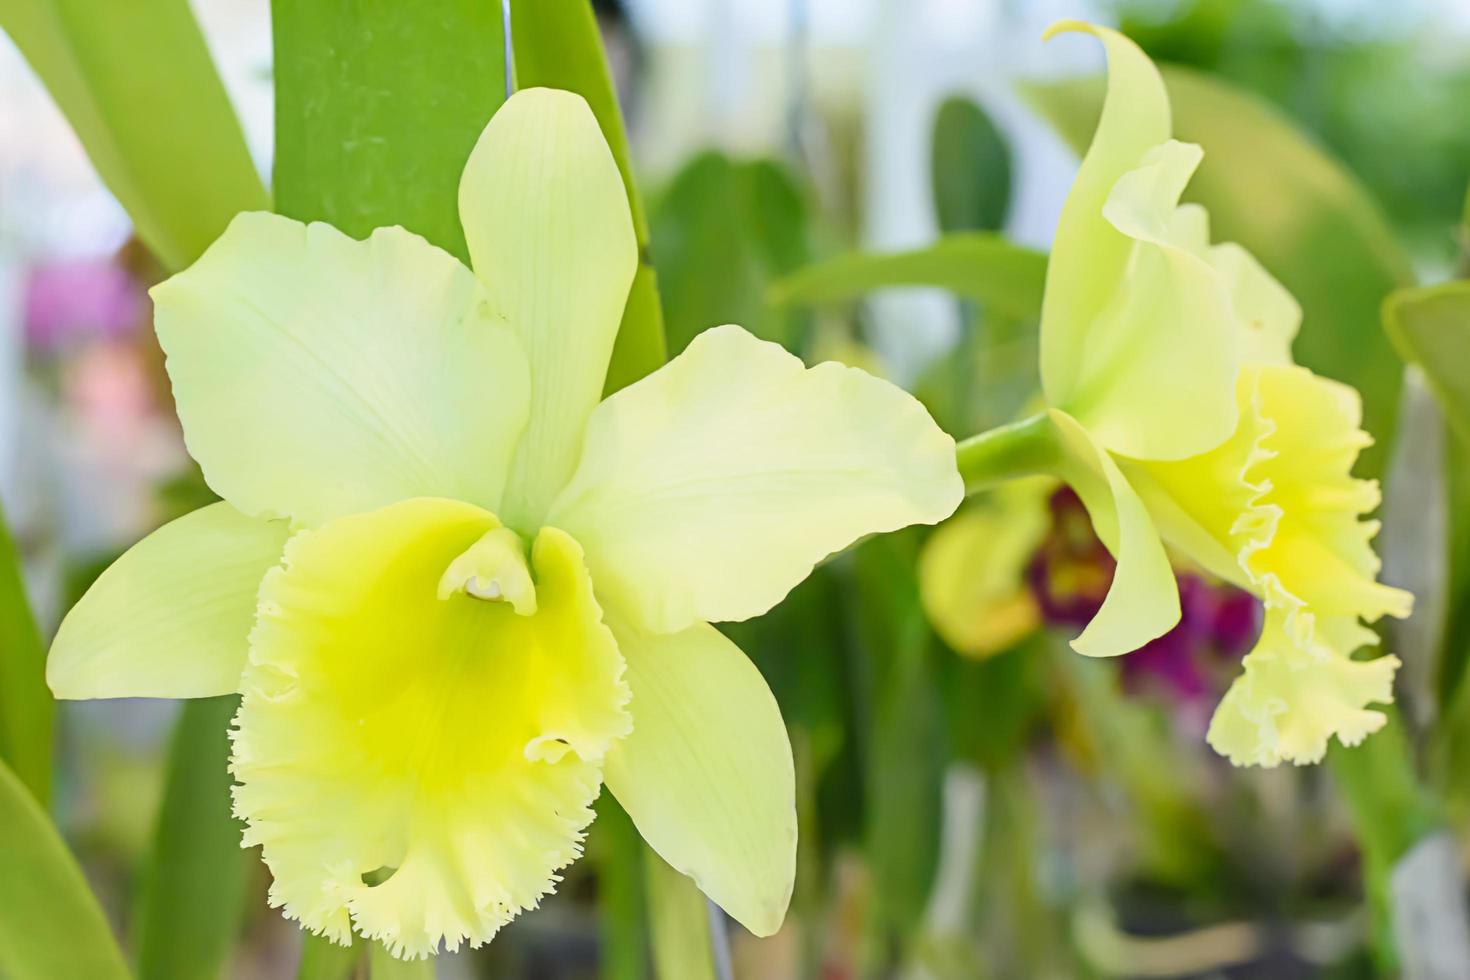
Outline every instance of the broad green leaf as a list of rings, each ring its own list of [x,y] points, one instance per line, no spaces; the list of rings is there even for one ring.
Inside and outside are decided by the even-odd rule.
[[[969,231],[998,232],[1005,222],[1011,198],[1011,159],[1006,141],[984,110],[968,98],[953,96],[941,103],[934,122],[931,156],[931,174],[936,215],[941,230],[946,233]]]
[[[385,0],[344,3],[303,3],[292,0],[271,0],[276,90],[274,190],[278,213],[304,221],[327,221],[354,238],[365,238],[375,227],[401,225],[464,260],[467,256],[456,205],[460,171],[487,121],[504,98],[504,58],[499,4],[460,0],[435,3],[431,14],[422,5]]]
[[[722,324],[738,323],[760,337],[794,350],[799,349],[801,320],[792,311],[768,309],[761,297],[771,280],[790,273],[810,259],[805,202],[789,170],[774,161],[739,162],[722,153],[712,151],[698,155],[679,171],[654,207],[652,218],[653,250],[658,259],[670,352],[677,355],[699,331]]]
[[[154,832],[153,850],[144,874],[136,928],[137,965],[140,976],[152,980],[183,980],[220,974],[231,951],[244,907],[246,876],[255,858],[241,848],[241,826],[231,814],[228,726],[240,699],[232,695],[185,701],[174,730],[167,763],[165,788]]]
[[[187,0],[131,0],[125,3],[98,3],[87,0],[7,0],[0,8],[0,23],[36,71],[78,135],[101,178],[131,217],[141,238],[168,269],[179,269],[192,262],[240,210],[269,208],[269,199],[248,153],[242,134]]]
[[[0,759],[9,766],[24,785],[43,804],[49,799],[51,768],[54,701],[45,681],[46,651],[31,610],[22,575],[21,559],[0,507]]]
[[[1461,438],[1470,444],[1470,280],[1457,280],[1431,286],[1400,290],[1389,296],[1382,306],[1385,329],[1401,355],[1421,367],[1448,421]]]
[[[1465,732],[1470,732],[1470,699],[1462,682],[1466,663],[1470,658],[1470,550],[1470,370],[1470,281],[1457,280],[1431,286],[1401,290],[1388,297],[1382,309],[1385,329],[1402,356],[1420,367],[1441,411],[1459,440],[1445,446],[1451,532],[1449,538],[1450,572],[1444,629],[1437,678],[1440,699],[1449,718],[1435,733],[1437,739],[1460,754]]]
[[[1291,291],[1304,308],[1304,322],[1295,346],[1296,359],[1314,370],[1358,387],[1365,401],[1365,427],[1379,443],[1365,453],[1359,472],[1368,477],[1380,473],[1397,410],[1402,368],[1378,325],[1377,308],[1388,293],[1413,281],[1411,266],[1381,211],[1358,180],[1272,107],[1215,79],[1182,68],[1166,67],[1162,70],[1172,105],[1175,137],[1204,147],[1205,159],[1183,197],[1208,207],[1215,240],[1239,242]],[[1096,122],[1102,91],[1098,78],[1028,87],[1030,100],[1076,150],[1086,146]]]
[[[7,766],[0,762],[0,976],[16,980],[52,980],[56,978],[85,978],[89,980],[126,980],[128,972],[109,925],[75,861],[40,805]]]
[[[627,189],[640,258],[607,375],[606,391],[611,393],[659,367],[665,359],[665,343],[657,283],[648,247],[649,233],[645,211],[633,177],[628,141],[592,4],[584,0],[511,0],[516,82],[519,87],[546,86],[578,92],[589,103],[607,139]]]
[[[1009,242],[998,236],[981,233],[964,233],[945,236],[929,247],[898,253],[847,253],[812,264],[774,285],[768,299],[777,306],[816,305],[855,300],[877,289],[902,286],[931,286],[945,289],[983,304],[995,312],[1024,319],[1035,319],[1039,315],[1046,265],[1044,254]]]

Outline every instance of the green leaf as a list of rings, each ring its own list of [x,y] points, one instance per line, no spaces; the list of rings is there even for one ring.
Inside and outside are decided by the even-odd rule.
[[[1379,442],[1365,453],[1359,471],[1367,477],[1380,474],[1397,414],[1401,366],[1378,324],[1378,307],[1388,293],[1413,281],[1412,268],[1380,209],[1357,179],[1271,106],[1216,79],[1179,67],[1163,68],[1173,110],[1175,137],[1204,147],[1204,161],[1183,197],[1209,208],[1214,240],[1238,242],[1254,254],[1296,297],[1304,309],[1303,326],[1294,348],[1298,360],[1315,371],[1353,385],[1364,395],[1365,426]],[[1027,88],[1029,99],[1079,153],[1090,140],[1101,102],[1100,78]]]
[[[321,936],[305,932],[301,957],[295,980],[352,980],[363,957],[363,947],[361,941],[353,934],[351,946],[340,946]]]
[[[587,0],[511,0],[512,28],[517,83],[519,87],[547,86],[577,92],[588,101],[607,139],[627,189],[641,258],[609,366],[605,391],[611,393],[661,366],[665,359],[665,342],[657,283],[649,251],[649,231],[645,211],[633,177],[628,141],[591,2]]]
[[[45,680],[46,651],[31,610],[22,575],[21,560],[0,507],[0,757],[42,805],[49,799],[51,768],[54,700]]]
[[[893,937],[913,936],[922,918],[938,866],[944,768],[947,762],[942,702],[935,662],[935,642],[921,605],[915,568],[920,531],[914,528],[868,540],[853,555],[859,635],[871,668],[869,696],[872,712],[867,747],[865,844],[874,877],[879,918]]]
[[[436,3],[431,13],[422,5],[380,0],[345,3],[307,3],[272,0],[276,93],[274,188],[278,213],[304,221],[327,221],[354,238],[365,238],[375,227],[401,225],[467,262],[467,255],[457,210],[457,188],[465,160],[491,115],[504,99],[504,58],[499,4],[464,0]]]
[[[1399,290],[1388,297],[1382,308],[1383,322],[1388,335],[1404,359],[1418,364],[1424,372],[1445,416],[1458,435],[1470,445],[1470,347],[1470,281],[1458,280],[1431,286]]]
[[[1012,171],[1009,149],[1003,137],[983,109],[970,99],[954,95],[941,103],[934,122],[931,161],[932,185],[936,215],[941,230],[946,233],[969,231],[998,231],[1004,224],[1010,205]]]
[[[241,827],[231,813],[228,727],[239,701],[236,695],[184,701],[174,730],[168,758],[166,781],[155,830],[152,854],[143,880],[136,929],[138,973],[148,980],[168,980],[220,975],[232,948],[243,913],[247,873],[256,858],[241,848]]]
[[[178,270],[193,261],[239,210],[266,209],[270,203],[246,148],[241,130],[186,0],[131,0],[125,3],[96,3],[89,0],[9,0],[0,7],[0,21],[46,86],[80,138],[100,176],[131,217],[141,238],[167,268]]]
[[[76,863],[36,800],[9,768],[0,763],[0,975],[13,980],[51,980],[55,978],[86,978],[90,980],[125,980],[129,975],[108,923]]]
[[[772,161],[740,162],[714,150],[696,156],[679,171],[655,206],[652,219],[653,251],[658,258],[670,353],[678,353],[703,329],[726,323],[740,324],[756,335],[795,350],[799,345],[801,320],[788,311],[772,311],[760,301],[768,283],[808,262],[810,250],[806,237],[806,208],[799,189],[787,169]]]
[[[1418,841],[1441,826],[1437,804],[1416,778],[1415,755],[1396,706],[1380,707],[1389,717],[1388,725],[1352,749],[1332,742],[1326,761],[1347,808],[1356,838],[1363,853],[1365,886],[1371,910],[1375,953],[1382,975],[1395,975],[1397,959],[1393,936],[1390,880],[1395,863]]]
[[[981,303],[999,314],[1033,320],[1039,315],[1047,259],[1042,253],[1014,244],[998,236],[984,233],[960,233],[943,237],[929,247],[898,253],[850,253],[829,258],[804,268],[773,286],[768,299],[777,306],[820,305],[853,300],[877,289],[902,286],[929,286],[942,288]]]

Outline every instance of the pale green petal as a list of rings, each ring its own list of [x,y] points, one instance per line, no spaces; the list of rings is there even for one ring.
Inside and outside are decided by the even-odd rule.
[[[1119,178],[1140,165],[1145,152],[1169,139],[1172,127],[1166,90],[1156,68],[1131,40],[1113,31],[1075,21],[1063,21],[1051,27],[1046,36],[1068,31],[1090,32],[1104,44],[1109,64],[1107,95],[1095,134],[1063,207],[1048,264],[1041,327],[1041,372],[1049,403],[1062,407],[1078,381],[1085,338],[1092,322],[1112,298],[1129,262],[1133,242],[1103,217],[1103,207]]]
[[[797,833],[793,757],[778,705],[759,672],[740,650],[714,628],[704,623],[672,635],[643,634],[614,624],[632,693],[633,732],[608,751],[604,779],[653,849],[674,868],[692,877],[706,894],[755,935],[768,937],[780,927],[789,903],[794,880]]]
[[[1291,347],[1300,326],[1303,314],[1299,304],[1289,291],[1268,272],[1251,254],[1238,244],[1228,242],[1212,246],[1207,256],[1229,294],[1237,323],[1241,346],[1241,359],[1245,363],[1292,364]]]
[[[473,265],[495,311],[520,335],[530,358],[532,378],[531,411],[526,437],[517,451],[501,517],[512,526],[528,530],[540,524],[549,503],[574,470],[587,417],[601,398],[606,370],[637,261],[637,248],[624,184],[594,115],[580,96],[559,90],[532,88],[514,94],[493,116],[468,159],[459,190],[460,215]]]
[[[175,520],[146,537],[105,570],[65,618],[51,648],[47,666],[47,681],[58,698],[76,699],[124,697],[205,697],[236,692],[246,659],[258,588],[264,573],[279,561],[289,531],[284,523],[246,518],[227,503],[216,503]]]
[[[548,522],[565,529],[582,543],[600,596],[648,629],[673,633],[699,621],[734,621],[761,614],[777,603],[823,559],[864,535],[940,520],[952,513],[963,496],[953,440],[938,428],[920,404],[903,390],[855,369],[827,361],[809,370],[793,355],[732,325],[704,331],[670,364],[605,401],[589,419],[585,450],[577,472],[555,503]]]
[[[1098,534],[1117,560],[1114,578],[1102,607],[1072,645],[1075,650],[1088,656],[1113,656],[1131,652],[1168,631],[1180,620],[1180,607],[1176,582],[1164,548],[1144,504],[1107,452],[1072,418],[1054,409],[1051,414],[1068,456],[1063,475],[1082,498]]]
[[[1218,274],[1204,257],[1171,239],[1178,198],[1202,156],[1198,147],[1171,140],[1147,152],[1140,167],[1121,176],[1103,208],[1105,218],[1134,242],[1132,255],[1112,300],[1099,314],[1084,337],[1075,388],[1056,404],[1077,418],[1109,451],[1144,459],[1180,459],[1202,452],[1228,438],[1236,424],[1235,378],[1238,368],[1238,338],[1229,298]]]
[[[154,288],[155,316],[188,446],[213,489],[247,515],[286,516],[307,526],[402,499],[429,494],[465,500],[493,510],[498,504],[512,450],[526,418],[529,372],[515,336],[489,316],[474,277],[452,257],[401,228],[380,228],[366,241],[352,240],[326,224],[305,225],[268,213],[241,214],[193,267]]]

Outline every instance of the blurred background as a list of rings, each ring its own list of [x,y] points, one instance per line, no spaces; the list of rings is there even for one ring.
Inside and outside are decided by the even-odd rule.
[[[1436,412],[1381,341],[1378,304],[1391,287],[1455,274],[1470,160],[1470,4],[1459,0],[628,0],[596,4],[628,120],[673,352],[707,326],[736,321],[812,360],[846,359],[910,387],[957,438],[1012,419],[1036,390],[1034,321],[956,288],[874,288],[905,275],[861,271],[842,289],[818,288],[797,272],[859,254],[924,248],[941,236],[992,232],[1044,251],[1095,114],[1099,48],[1076,38],[1039,41],[1050,21],[1075,16],[1121,26],[1157,60],[1190,69],[1173,105],[1180,135],[1229,160],[1231,180],[1200,173],[1219,230],[1251,247],[1304,304],[1303,360],[1362,388],[1381,447],[1365,465],[1388,475],[1388,579],[1420,592],[1421,612],[1391,643],[1404,660],[1405,723],[1374,737],[1403,746],[1452,815],[1464,815],[1463,723],[1447,563],[1423,542],[1444,539],[1443,451]],[[1365,887],[1363,834],[1327,768],[1235,771],[1203,744],[1207,719],[1259,628],[1253,599],[1181,568],[1184,622],[1171,634],[1119,662],[1087,662],[1064,647],[1105,594],[1112,567],[1074,496],[1039,482],[972,500],[943,531],[894,534],[827,565],[767,618],[729,630],[763,670],[781,702],[796,752],[802,844],[793,911],[782,934],[759,943],[730,924],[736,978],[1183,977],[1367,977],[1392,975],[1382,897]],[[24,59],[0,35],[0,496],[46,636],[102,567],[149,530],[211,498],[183,448],[151,326],[147,288],[163,276]],[[123,701],[62,704],[56,799],[60,822],[121,934],[130,933],[139,878],[154,844],[175,704]],[[649,952],[613,934],[641,914],[642,869],[625,861],[631,826],[606,812],[560,892],[481,951],[440,958],[439,977],[639,977]],[[194,0],[194,7],[262,174],[272,160],[271,33],[267,0]],[[264,868],[245,862],[238,941],[226,976],[291,976],[301,937],[265,905]],[[1220,91],[1265,116],[1253,129]]]

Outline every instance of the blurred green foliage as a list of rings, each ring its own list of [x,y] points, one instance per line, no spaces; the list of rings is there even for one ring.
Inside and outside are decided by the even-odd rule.
[[[709,327],[729,323],[740,324],[758,336],[799,351],[806,342],[808,323],[796,313],[768,308],[761,300],[770,282],[810,262],[813,248],[808,238],[809,214],[802,190],[784,164],[768,159],[741,161],[715,150],[696,155],[677,173],[655,203],[652,218],[652,250],[659,267],[669,351],[677,355],[697,333]]]
[[[1465,182],[1470,170],[1470,127],[1464,126],[1464,106],[1470,103],[1470,50],[1440,41],[1436,23],[1410,6],[1382,4],[1358,14],[1270,0],[1116,0],[1121,28],[1156,60],[1197,68],[1268,100],[1350,166],[1384,208],[1417,255],[1434,264],[1448,264],[1456,247],[1454,228],[1465,199]]]

